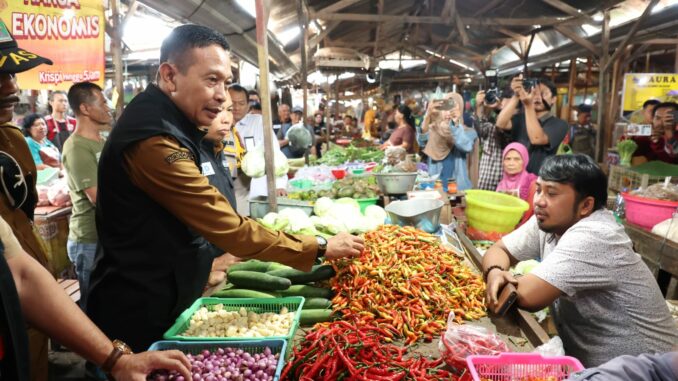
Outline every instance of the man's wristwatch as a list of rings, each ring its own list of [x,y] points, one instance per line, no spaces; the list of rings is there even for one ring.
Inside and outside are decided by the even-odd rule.
[[[133,354],[131,348],[125,343],[119,340],[115,340],[111,343],[113,344],[113,349],[106,360],[101,367],[103,372],[106,374],[109,380],[114,381],[114,379],[111,374],[113,368],[122,355],[126,355]]]
[[[320,236],[316,236],[317,241],[318,245],[317,258],[324,257],[327,249],[327,245],[328,243],[326,239]]]

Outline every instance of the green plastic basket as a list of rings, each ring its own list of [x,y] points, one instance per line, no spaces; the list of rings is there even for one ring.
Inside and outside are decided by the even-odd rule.
[[[374,198],[356,199],[360,207],[360,211],[363,215],[364,213],[366,208],[371,205],[376,205],[379,199],[378,197]]]
[[[217,298],[209,297],[197,299],[191,306],[178,317],[176,321],[163,336],[165,340],[191,341],[257,341],[277,339],[282,339],[291,342],[297,329],[298,330],[301,311],[304,303],[304,298],[299,296],[275,298]],[[282,307],[286,307],[290,312],[294,312],[294,318],[288,335],[284,336],[256,337],[205,337],[183,336],[180,335],[188,329],[190,323],[190,319],[197,310],[204,306],[210,310],[213,305],[222,304],[225,311],[238,311],[242,306],[248,311],[259,313],[271,312],[278,313]]]
[[[186,354],[196,355],[200,353],[204,350],[208,350],[212,352],[220,348],[228,348],[241,349],[253,355],[259,353],[263,353],[267,346],[273,354],[280,354],[276,370],[273,381],[279,380],[285,364],[285,357],[287,345],[284,340],[271,340],[255,341],[247,340],[245,341],[224,341],[214,342],[160,341],[154,343],[149,347],[148,351],[174,350],[178,350]]]

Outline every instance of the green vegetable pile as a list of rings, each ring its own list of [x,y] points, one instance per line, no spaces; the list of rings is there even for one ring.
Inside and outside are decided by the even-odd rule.
[[[306,299],[302,309],[300,324],[309,325],[330,320],[332,312],[330,299],[334,296],[332,290],[309,283],[324,282],[335,276],[336,272],[331,265],[315,265],[310,272],[305,272],[274,262],[265,262],[257,260],[250,260],[245,262],[237,263],[229,268],[227,278],[230,283],[221,290],[217,292],[212,296],[230,298],[270,298],[292,296],[302,296]]]
[[[624,166],[630,166],[632,157],[638,146],[634,141],[630,139],[626,139],[618,142],[616,147],[618,152],[620,156],[620,164]]]
[[[324,153],[323,152],[322,158],[318,160],[318,163],[334,166],[343,164],[349,162],[359,161],[370,162],[379,162],[383,160],[384,156],[384,152],[377,147],[357,147],[352,144],[345,148],[337,147],[331,149]]]
[[[376,183],[376,179],[373,175],[368,177],[351,177],[335,181],[332,185],[330,189],[316,190],[308,190],[296,192],[292,192],[288,194],[288,198],[305,201],[314,201],[322,197],[327,197],[333,199],[337,199],[345,197],[356,199],[374,198],[379,196],[379,188]]]

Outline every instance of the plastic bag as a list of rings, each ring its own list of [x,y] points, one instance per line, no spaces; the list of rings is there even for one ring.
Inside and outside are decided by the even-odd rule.
[[[534,352],[542,355],[543,356],[565,356],[565,352],[564,348],[563,343],[559,336],[555,336],[546,343],[536,348]]]
[[[503,352],[509,352],[509,348],[503,340],[495,334],[483,327],[466,324],[462,325],[458,324],[454,321],[454,313],[450,312],[448,319],[447,328],[446,332],[442,335],[439,344],[439,349],[442,357],[446,364],[455,368],[461,370],[466,368],[466,357],[473,355],[497,355]]]
[[[47,192],[47,196],[50,204],[54,206],[67,206],[71,204],[71,201],[68,187],[65,178],[62,178],[55,182],[54,184],[50,186]]]
[[[652,233],[658,235],[667,239],[678,243],[678,214],[674,213],[673,217],[663,221],[655,225],[652,229]]]

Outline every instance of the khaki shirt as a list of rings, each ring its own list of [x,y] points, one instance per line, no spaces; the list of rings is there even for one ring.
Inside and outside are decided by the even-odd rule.
[[[125,152],[125,164],[132,183],[142,190],[193,230],[218,247],[244,259],[257,259],[265,261],[275,261],[300,269],[310,270],[317,253],[318,245],[315,237],[307,236],[295,236],[267,229],[255,221],[237,214],[223,195],[215,188],[209,184],[208,180],[197,168],[189,150],[181,146],[175,139],[165,136],[155,136],[139,142]]]
[[[34,229],[32,221],[28,217],[20,208],[14,209],[10,204],[3,192],[0,192],[0,216],[11,228],[14,234],[25,251],[51,272],[53,272],[42,242]],[[18,127],[10,124],[5,124],[0,126],[0,150],[5,152],[16,160],[28,182],[28,192],[35,194],[33,200],[37,201],[37,196],[35,188],[37,177],[37,170],[26,142],[25,138]],[[34,208],[34,205],[29,206]]]

